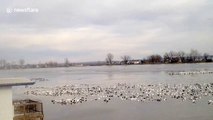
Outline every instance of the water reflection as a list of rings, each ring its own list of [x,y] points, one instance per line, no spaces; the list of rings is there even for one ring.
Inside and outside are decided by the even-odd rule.
[[[108,71],[107,74],[108,80],[113,80],[114,75],[113,71]]]

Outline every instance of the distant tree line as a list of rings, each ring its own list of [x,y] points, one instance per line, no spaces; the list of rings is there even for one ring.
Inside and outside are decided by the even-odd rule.
[[[69,58],[65,58],[64,63],[59,63],[55,61],[49,61],[44,63],[40,63],[40,62],[37,64],[26,64],[24,59],[21,59],[17,61],[14,61],[10,62],[4,59],[0,59],[0,69],[19,69],[34,68],[47,68],[62,67],[69,67],[77,64],[70,63],[68,59]]]
[[[148,58],[140,59],[136,59],[138,60],[133,59],[128,55],[121,56],[121,61],[115,61],[113,60],[114,56],[112,55],[114,54],[110,53],[107,55],[106,62],[107,65],[117,65],[126,64],[124,65],[133,64],[160,64],[165,63],[163,64],[172,63],[193,63],[208,62],[212,62],[213,60],[213,56],[208,54],[208,53],[201,54],[201,53],[197,51],[199,50],[191,49],[192,50],[188,53],[187,53],[183,51],[173,51],[167,52],[162,56],[158,54],[154,54],[147,57]],[[112,56],[113,56],[113,57],[109,57]]]
[[[106,55],[105,62],[100,61],[98,62],[77,63],[70,63],[69,59],[67,58],[65,58],[63,63],[59,63],[55,61],[49,61],[44,63],[32,64],[26,64],[25,60],[24,59],[20,59],[17,61],[8,62],[8,61],[4,59],[0,59],[0,69],[17,69],[36,68],[48,68],[61,67],[80,66],[88,66],[107,65],[121,65],[140,64],[164,64],[183,63],[194,63],[209,62],[213,62],[213,55],[209,55],[208,53],[201,54],[198,50],[192,49],[191,50],[189,53],[187,53],[183,51],[173,51],[167,52],[162,56],[158,54],[154,54],[142,59],[133,59],[128,55],[124,55],[120,57],[120,61],[118,61],[114,60],[114,56],[111,52]]]
[[[201,53],[194,49],[193,49],[188,53],[186,53],[182,51],[177,52],[173,51],[168,52],[170,53],[165,53],[163,57],[163,62],[166,63],[192,63],[207,62],[212,62],[212,56],[208,55],[210,54],[205,53],[202,55]]]
[[[4,59],[0,59],[0,69],[7,69],[20,68],[24,68],[25,62],[25,60],[24,59],[20,59],[20,60],[16,62],[17,61],[8,62],[8,61]]]

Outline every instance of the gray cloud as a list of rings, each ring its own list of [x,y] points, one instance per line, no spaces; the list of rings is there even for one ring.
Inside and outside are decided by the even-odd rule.
[[[197,49],[203,53],[207,52],[211,54],[213,53],[212,47],[213,43],[212,39],[213,25],[213,15],[209,12],[213,10],[213,2],[210,0],[154,0],[153,1],[147,0],[94,0],[77,0],[79,1],[69,0],[54,1],[46,0],[2,0],[0,7],[0,48],[1,58],[16,59],[23,57],[23,56],[30,61],[54,59],[61,60],[65,57],[69,57],[77,61],[104,60],[105,55],[109,52],[115,53],[116,59],[119,59],[121,55],[128,54],[136,58],[142,58],[150,54],[157,53],[162,54],[165,52],[172,50],[181,50],[188,51],[192,48]],[[6,13],[6,8],[39,8],[39,13]]]

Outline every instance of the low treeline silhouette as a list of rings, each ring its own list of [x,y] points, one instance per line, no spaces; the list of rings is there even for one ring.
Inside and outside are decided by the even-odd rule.
[[[198,63],[209,62],[213,62],[213,55],[211,55],[207,53],[201,54],[201,53],[197,51],[199,50],[191,49],[192,50],[188,53],[187,53],[183,51],[173,51],[167,52],[162,56],[158,54],[153,54],[148,56],[148,57],[141,59],[130,59],[132,58],[128,55],[121,56],[121,61],[113,61],[113,59],[114,57],[112,53],[110,53],[107,55],[106,62],[107,65],[120,65],[125,64],[123,65],[136,64],[161,64],[184,63]],[[109,56],[110,54],[110,58]]]

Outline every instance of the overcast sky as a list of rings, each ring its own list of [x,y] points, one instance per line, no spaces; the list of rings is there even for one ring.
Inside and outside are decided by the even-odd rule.
[[[121,55],[130,55],[131,57],[136,59],[145,57],[152,54],[158,54],[162,55],[170,50],[177,51],[181,50],[188,52],[192,49],[196,49],[202,53],[208,53],[213,54],[213,0],[54,0],[0,0],[0,59],[4,58],[11,61],[23,58],[29,63],[34,63],[52,60],[61,61],[68,57],[71,62],[86,61],[101,61],[105,60],[106,54],[110,52],[115,55],[115,59],[119,60]],[[13,10],[17,8],[23,9],[26,8],[38,9],[38,12],[17,12],[7,13],[8,8],[9,9]]]

